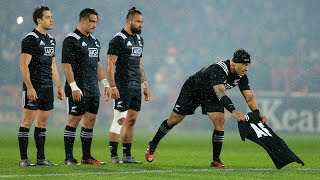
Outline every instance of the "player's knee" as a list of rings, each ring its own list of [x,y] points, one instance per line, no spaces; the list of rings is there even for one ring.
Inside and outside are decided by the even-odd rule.
[[[121,112],[117,110],[114,110],[114,117],[111,125],[110,128],[109,132],[114,132],[112,133],[120,134],[123,123],[124,119],[125,120],[127,113],[127,111]]]

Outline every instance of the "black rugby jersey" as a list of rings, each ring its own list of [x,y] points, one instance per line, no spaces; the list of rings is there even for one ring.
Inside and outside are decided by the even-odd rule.
[[[189,77],[195,82],[195,86],[203,90],[212,90],[212,87],[218,84],[224,84],[226,89],[230,89],[236,86],[237,86],[239,87],[240,91],[249,90],[250,90],[249,82],[246,73],[244,76],[240,77],[239,75],[233,74],[230,71],[230,60],[226,60],[228,61],[223,61],[217,62],[213,64],[208,67],[202,68],[200,71]]]
[[[100,57],[100,43],[95,37],[91,35],[87,36],[83,35],[77,28],[75,31],[71,33],[65,38],[63,42],[62,55],[62,63],[67,63],[71,64],[74,75],[74,79],[78,86],[86,97],[100,96],[100,91],[99,91],[97,71],[98,63],[100,60],[99,55]],[[65,87],[65,91],[68,97],[72,96],[71,88],[66,80]]]
[[[28,33],[26,37],[22,40],[21,47],[21,53],[30,54],[32,57],[29,66],[30,76],[31,82],[34,88],[45,88],[53,86],[52,75],[52,59],[55,55],[55,49],[56,43],[54,37],[49,34],[43,34],[38,31],[35,28],[32,32]],[[25,83],[23,83],[23,90],[27,90]]]
[[[110,42],[108,52],[109,55],[114,55],[118,56],[117,63],[116,61],[115,79],[117,86],[120,85],[141,88],[141,80],[140,63],[140,59],[142,55],[144,43],[142,37],[137,34],[133,35],[129,35],[124,29],[120,32],[118,32]]]

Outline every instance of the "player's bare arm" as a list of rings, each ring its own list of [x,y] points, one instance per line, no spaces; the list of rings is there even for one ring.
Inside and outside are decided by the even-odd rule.
[[[66,99],[65,98],[65,94],[64,89],[61,82],[59,74],[57,67],[55,58],[52,58],[52,76],[53,80],[55,83],[58,89],[58,95],[57,95],[60,100]]]
[[[235,110],[234,105],[231,100],[227,95],[226,93],[225,86],[222,84],[218,84],[214,86],[213,87],[214,91],[216,94],[218,98],[224,107],[235,116],[238,121],[241,121],[245,119],[245,118],[244,114]]]
[[[224,96],[226,96],[226,93],[224,84],[218,84],[214,86],[213,87],[214,91],[216,94],[218,98],[219,99],[220,99]]]
[[[82,92],[78,87],[75,82],[74,77],[74,75],[71,64],[67,63],[62,63],[66,79],[70,86],[72,90],[72,96],[74,101],[77,102],[81,101],[81,97],[83,96]]]
[[[20,57],[20,69],[22,77],[23,80],[27,88],[27,96],[30,100],[34,101],[38,98],[37,95],[37,94],[31,82],[30,76],[30,72],[28,66],[30,64],[32,56],[31,55],[26,53],[22,53]]]
[[[144,96],[145,96],[144,100],[147,101],[149,101],[151,97],[151,93],[150,93],[148,84],[146,79],[145,72],[143,66],[143,60],[144,59],[140,58],[140,62],[139,66],[140,66],[141,77],[141,81],[143,88]]]
[[[107,54],[107,74],[108,80],[111,90],[111,98],[116,99],[118,99],[120,96],[119,92],[116,86],[114,75],[115,75],[115,65],[118,59],[118,56],[114,55]]]
[[[255,111],[259,109],[257,101],[252,90],[246,90],[241,92],[251,111]],[[265,123],[267,120],[266,116],[265,115],[261,115],[262,121],[263,122]]]
[[[111,95],[111,90],[108,82],[104,75],[104,73],[102,65],[100,62],[100,60],[97,64],[97,74],[99,82],[101,83],[104,88],[104,96],[106,101],[108,101],[110,99]]]

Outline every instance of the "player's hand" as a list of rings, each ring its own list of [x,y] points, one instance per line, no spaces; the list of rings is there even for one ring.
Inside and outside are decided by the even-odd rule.
[[[82,91],[79,89],[80,90],[76,90],[72,91],[72,97],[74,102],[80,102],[83,95]]]
[[[266,123],[268,121],[266,116],[265,115],[261,115],[262,123]]]
[[[120,95],[118,90],[115,86],[115,88],[111,88],[111,98],[116,99],[120,98]]]
[[[27,98],[32,101],[36,101],[38,98],[37,94],[34,88],[30,88],[32,89],[28,89],[27,92]]]
[[[236,117],[237,121],[244,121],[245,119],[245,115],[242,113],[238,111],[234,110],[233,112],[232,110],[232,114]]]
[[[144,95],[144,99],[145,101],[149,101],[151,97],[151,94],[148,87],[146,87],[146,89],[145,87],[143,91]]]
[[[64,91],[63,87],[59,87],[58,90],[58,97],[57,95],[58,99],[63,100],[64,100],[66,96]]]
[[[104,93],[105,101],[107,101],[111,100],[111,92],[112,94],[111,89],[110,87],[105,87]]]

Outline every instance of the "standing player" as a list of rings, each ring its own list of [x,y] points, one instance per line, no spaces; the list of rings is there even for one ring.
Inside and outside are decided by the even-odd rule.
[[[126,27],[120,32],[118,32],[110,42],[107,57],[107,72],[111,89],[112,98],[115,99],[114,103],[114,116],[109,133],[109,142],[111,154],[110,163],[119,163],[119,160],[117,150],[121,128],[122,128],[123,157],[122,160],[125,163],[138,163],[131,155],[131,148],[133,140],[133,127],[136,122],[137,117],[141,107],[141,83],[143,86],[143,91],[145,96],[144,100],[147,101],[150,99],[150,94],[143,67],[142,54],[144,42],[142,38],[139,34],[141,33],[143,21],[143,16],[141,12],[132,7],[127,14],[126,19]]]
[[[29,136],[29,130],[33,123],[34,119],[36,119],[35,126],[34,135],[37,151],[37,165],[55,165],[46,159],[44,151],[46,136],[46,128],[51,112],[54,106],[53,80],[58,88],[58,99],[65,99],[65,94],[60,79],[55,60],[55,48],[56,44],[55,39],[47,32],[52,29],[53,23],[52,15],[48,7],[44,6],[35,8],[33,14],[33,20],[37,27],[24,38],[21,45],[20,68],[23,81],[22,120],[18,134],[18,139],[20,151],[20,166],[29,166],[34,165],[28,160],[27,151]]]
[[[69,105],[67,124],[64,133],[64,141],[66,157],[65,164],[70,165],[79,165],[78,161],[73,157],[73,151],[76,129],[81,119],[82,119],[82,126],[80,135],[82,144],[82,164],[94,164],[99,165],[104,163],[97,160],[91,156],[91,146],[93,135],[93,129],[98,111],[100,94],[98,83],[99,80],[105,89],[105,95],[109,97],[110,89],[107,81],[104,77],[103,69],[99,59],[100,49],[100,43],[92,34],[96,27],[98,20],[98,13],[93,9],[87,8],[80,11],[78,25],[76,30],[68,35],[63,42],[62,57],[62,61],[66,78],[65,90],[68,98],[68,107]]]
[[[251,62],[249,54],[244,49],[239,49],[234,54],[233,59],[224,61],[217,62],[206,68],[203,68],[199,71],[187,79],[182,88],[172,113],[170,115],[160,126],[154,137],[149,143],[145,155],[148,162],[154,161],[156,148],[161,139],[176,125],[182,121],[186,115],[194,114],[195,109],[201,105],[203,114],[207,114],[214,125],[213,136],[212,134],[213,158],[211,163],[211,167],[224,168],[225,167],[220,160],[220,155],[224,138],[224,125],[225,121],[224,116],[224,107],[233,114],[238,121],[241,121],[245,119],[244,114],[236,110],[236,109],[230,98],[226,95],[226,90],[238,86],[251,111],[259,113],[257,101],[252,91],[249,86],[249,82],[246,73],[248,70]],[[262,115],[263,122],[266,122],[266,117]]]

